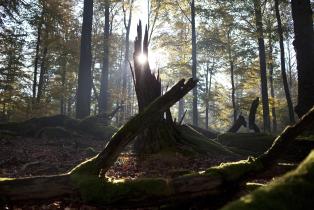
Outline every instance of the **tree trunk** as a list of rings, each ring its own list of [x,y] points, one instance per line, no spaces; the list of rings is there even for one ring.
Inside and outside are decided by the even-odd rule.
[[[237,132],[241,127],[242,126],[246,127],[247,125],[245,118],[241,115],[239,115],[238,119],[235,121],[234,122],[232,126],[227,130],[227,132],[236,133],[237,133]]]
[[[231,31],[230,29],[227,34],[227,40],[228,56],[230,67],[230,72],[231,82],[232,92],[231,94],[232,98],[233,116],[233,122],[234,124],[237,119],[237,112],[236,108],[235,93],[234,73],[234,62],[232,54],[231,43],[231,39],[230,35]]]
[[[209,73],[209,64],[207,61],[206,70],[205,87],[205,129],[208,129],[209,123],[209,86],[208,81],[209,83],[208,79]]]
[[[33,87],[32,91],[33,95],[33,104],[35,101],[37,90],[37,82],[38,68],[39,58],[39,54],[41,42],[41,28],[42,26],[40,22],[38,25],[37,34],[36,49],[35,53],[34,68],[33,83]]]
[[[255,133],[260,133],[260,130],[256,124],[255,120],[256,118],[256,114],[259,103],[259,97],[257,97],[252,103],[250,108],[249,117],[249,129],[253,129]]]
[[[109,63],[109,58],[110,54],[109,50],[110,46],[110,42],[109,38],[110,34],[110,24],[109,20],[110,16],[110,5],[109,0],[105,0],[105,17],[104,36],[104,51],[103,66],[101,76],[101,80],[99,98],[99,113],[106,113],[108,110],[108,83]]]
[[[271,112],[272,110],[272,116],[273,132],[276,132],[277,130],[277,125],[276,108],[275,95],[273,77],[273,62],[274,62],[272,53],[273,53],[272,41],[271,32],[269,32],[269,71],[270,91],[272,99],[273,100],[272,107]]]
[[[197,78],[197,57],[196,42],[195,15],[195,2],[196,1],[192,0],[190,4],[191,8],[191,17],[192,35],[192,76],[195,81]],[[198,102],[198,96],[197,85],[193,90],[193,108],[192,112],[193,124],[194,126],[198,126],[198,106],[197,108]]]
[[[178,107],[179,105],[178,110],[178,121],[179,123],[180,118],[181,120],[184,114],[184,110],[185,102],[184,98],[183,98],[179,100]]]
[[[129,7],[129,11],[128,20],[127,18],[126,20],[127,16],[126,10],[123,5],[124,19],[124,26],[126,31],[125,38],[125,44],[124,61],[122,73],[122,100],[124,104],[124,109],[122,117],[123,119],[121,120],[125,121],[127,117],[128,112],[127,107],[128,109],[128,103],[130,103],[127,99],[127,79],[129,74],[128,69],[129,71],[129,59],[130,37],[130,29],[132,21],[133,7],[134,0],[131,0],[130,3]]]
[[[306,113],[314,104],[314,93],[313,95],[314,87],[314,38],[312,13],[311,7],[310,0],[292,0],[291,3],[295,37],[294,44],[296,52],[297,61],[298,79],[298,103],[295,110],[299,117]]]
[[[47,57],[48,47],[46,46],[44,46],[43,53],[41,60],[41,68],[40,73],[38,86],[37,99],[36,99],[38,104],[39,104],[42,97],[44,85],[45,80],[45,76],[47,69]]]
[[[63,90],[61,94],[60,105],[60,114],[62,115],[66,115],[66,107],[65,98],[66,94],[65,96],[66,90],[66,79],[67,63],[66,56],[65,54],[63,58],[60,59],[64,59],[64,62],[62,66],[60,67],[62,68],[61,71],[61,82],[62,90]]]
[[[278,0],[275,0],[275,8],[277,23],[277,27],[279,38],[280,48],[281,68],[282,77],[284,88],[286,98],[288,107],[290,123],[291,124],[295,123],[294,113],[293,109],[293,105],[292,102],[289,88],[287,78],[285,64],[285,52],[284,47],[283,32],[282,27],[280,14],[279,9],[279,5]]]
[[[266,62],[265,49],[263,30],[262,15],[260,1],[258,0],[254,0],[254,8],[255,14],[256,24],[258,39],[258,43],[259,55],[260,65],[261,85],[261,90],[263,109],[263,115],[264,131],[270,132],[270,126],[269,105],[268,93],[267,82]]]
[[[209,127],[209,100],[211,92],[212,76],[212,74],[214,66],[214,59],[213,61],[211,70],[208,65],[209,65],[207,62],[206,79],[206,101],[205,118],[205,129],[208,129]],[[208,79],[208,75],[209,77],[209,82]]]
[[[142,41],[142,27],[140,22],[137,28],[137,36],[135,40],[134,49],[134,74],[133,74],[135,85],[135,89],[137,97],[138,103],[139,113],[143,112],[148,105],[161,95],[161,82],[159,77],[159,73],[156,77],[151,71],[148,61],[142,63],[138,60],[139,56],[148,56],[148,32],[146,26],[143,42]],[[153,126],[146,129],[137,139],[135,146],[137,152],[142,153],[152,153],[157,152],[163,148],[169,146],[174,143],[171,139],[173,139],[171,136],[166,134],[170,133],[171,126],[165,125],[164,117],[164,113],[161,113],[159,117],[159,121]]]
[[[93,0],[84,0],[84,5],[83,20],[81,37],[80,60],[78,78],[78,83],[76,101],[76,118],[81,119],[86,117],[90,115],[91,92],[92,84],[91,66],[92,64],[91,43],[92,33],[93,11]]]

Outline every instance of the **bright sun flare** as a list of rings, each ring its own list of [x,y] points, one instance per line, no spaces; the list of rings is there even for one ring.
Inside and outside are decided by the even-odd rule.
[[[147,62],[147,56],[146,55],[142,53],[143,54],[138,55],[137,57],[137,61],[141,64],[143,65],[144,64]]]

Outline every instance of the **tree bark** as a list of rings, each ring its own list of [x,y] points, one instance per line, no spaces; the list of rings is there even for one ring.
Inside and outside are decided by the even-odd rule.
[[[232,99],[233,115],[233,122],[234,124],[237,119],[237,113],[235,97],[235,90],[234,73],[234,62],[232,54],[231,43],[231,36],[230,38],[231,29],[230,29],[227,34],[227,40],[228,56],[230,68],[231,87],[232,92],[231,95]]]
[[[36,99],[38,104],[39,104],[42,97],[45,80],[45,77],[47,69],[47,57],[48,47],[46,46],[44,46],[43,53],[41,60],[41,67],[39,79],[37,95],[37,99]]]
[[[184,110],[185,102],[184,98],[183,98],[179,100],[178,107],[178,123],[181,118],[182,120],[182,118],[184,114]]]
[[[285,53],[283,36],[283,32],[282,27],[278,0],[275,0],[275,8],[277,23],[277,27],[279,38],[280,49],[281,67],[282,78],[283,82],[286,99],[288,107],[290,124],[296,123],[295,122],[294,113],[293,109],[293,105],[292,102],[289,88],[287,78],[285,64]]]
[[[249,117],[249,129],[253,129],[255,133],[260,133],[260,130],[256,124],[255,120],[256,118],[256,114],[259,103],[259,97],[257,97],[252,103],[250,108]]]
[[[99,98],[99,113],[106,113],[108,110],[108,78],[109,70],[110,42],[109,38],[110,36],[110,4],[109,0],[105,0],[105,16],[104,37],[104,49],[103,66],[101,76],[101,80]]]
[[[125,38],[125,44],[124,61],[122,73],[122,100],[124,104],[123,119],[124,122],[127,117],[128,111],[128,109],[127,111],[129,101],[127,99],[127,83],[128,83],[127,79],[129,74],[128,69],[129,71],[129,67],[130,41],[130,30],[132,21],[133,7],[134,0],[129,1],[130,5],[129,4],[129,9],[128,20],[127,18],[127,14],[125,8],[123,4],[124,22],[124,26],[126,31]]]
[[[209,100],[211,93],[212,76],[213,72],[214,64],[214,59],[213,61],[211,70],[208,65],[209,65],[207,62],[206,77],[206,103],[205,107],[206,105],[205,112],[205,129],[208,129],[209,127]],[[208,75],[209,77],[209,82],[208,79]]]
[[[236,133],[241,127],[242,126],[246,127],[247,125],[245,118],[241,115],[240,114],[238,118],[228,130],[227,132]]]
[[[258,0],[254,0],[254,8],[256,23],[257,32],[258,40],[259,58],[260,62],[260,66],[261,86],[261,90],[263,109],[263,115],[264,131],[270,132],[270,126],[269,105],[268,93],[267,82],[266,61],[265,48],[263,30],[262,15],[260,1]]]
[[[195,81],[197,77],[197,59],[196,40],[195,13],[195,2],[196,1],[192,0],[190,4],[191,8],[191,17],[192,35],[192,77]],[[197,85],[193,90],[193,103],[192,112],[193,124],[194,126],[198,126],[198,106],[197,108],[198,102],[198,96]]]
[[[42,24],[40,23],[38,24],[37,33],[36,49],[35,54],[34,67],[33,84],[32,95],[33,93],[33,104],[34,104],[36,96],[37,91],[37,79],[38,71],[39,55],[40,48],[41,42],[41,35],[42,31],[41,30]]]
[[[297,61],[298,79],[298,103],[295,110],[299,117],[306,113],[314,104],[314,93],[313,95],[314,87],[314,38],[312,13],[311,7],[310,0],[292,0],[291,3],[295,37],[294,44],[296,52]]]
[[[272,52],[273,54],[272,39],[271,32],[269,32],[269,72],[270,90],[271,96],[273,101],[271,110],[272,112],[272,116],[273,132],[276,132],[277,130],[277,123],[276,110],[275,93],[274,89],[273,74],[273,61],[274,63]]]
[[[61,84],[62,90],[65,90],[61,93],[60,106],[60,114],[62,115],[66,115],[66,107],[65,98],[66,94],[65,96],[66,88],[66,81],[67,65],[67,60],[66,55],[62,55],[65,57],[61,58],[62,59],[64,60],[62,67],[61,65]]]
[[[81,39],[80,60],[78,78],[78,83],[76,101],[76,118],[81,119],[86,117],[90,115],[91,92],[92,84],[91,66],[92,64],[91,43],[92,33],[93,11],[93,0],[84,0],[83,22],[82,27]]]

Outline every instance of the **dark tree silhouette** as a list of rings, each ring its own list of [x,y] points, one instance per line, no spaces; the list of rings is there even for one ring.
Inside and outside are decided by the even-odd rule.
[[[299,117],[306,113],[314,104],[314,38],[312,13],[311,7],[310,0],[292,0],[291,3],[295,37],[294,44],[296,52],[297,61],[298,79],[298,103],[295,110]]]
[[[105,113],[109,110],[107,110],[108,102],[108,83],[109,63],[109,48],[110,44],[109,40],[110,32],[110,5],[109,0],[105,0],[105,17],[104,36],[104,49],[103,66],[101,76],[101,84],[99,96],[99,113]]]
[[[92,65],[91,42],[92,31],[93,11],[93,0],[84,0],[84,5],[83,20],[81,38],[80,60],[78,78],[78,83],[76,103],[76,117],[81,119],[90,115],[91,92],[92,84],[91,65]]]
[[[282,27],[280,14],[279,7],[279,1],[277,0],[275,0],[275,8],[277,23],[277,27],[279,39],[280,49],[281,67],[281,71],[284,88],[286,98],[288,107],[290,123],[291,124],[295,123],[295,121],[293,107],[292,101],[288,84],[286,72],[285,61],[285,53],[283,36],[283,32]]]
[[[256,133],[260,133],[260,129],[258,127],[255,122],[257,109],[259,105],[259,97],[257,97],[252,103],[250,108],[249,117],[249,129],[255,130],[253,131]]]
[[[264,130],[270,132],[270,125],[269,106],[268,93],[267,82],[266,61],[265,48],[263,30],[262,14],[261,7],[261,2],[258,0],[254,0],[254,6],[256,25],[258,41],[259,56],[260,64],[261,85],[262,104],[263,106],[263,116]]]
[[[192,0],[190,4],[191,8],[191,17],[192,35],[192,76],[194,80],[196,80],[197,74],[197,64],[196,45],[196,38],[195,19],[195,2],[196,1]],[[198,102],[197,85],[193,90],[193,112],[193,124],[194,126],[198,126],[198,110],[197,106]]]

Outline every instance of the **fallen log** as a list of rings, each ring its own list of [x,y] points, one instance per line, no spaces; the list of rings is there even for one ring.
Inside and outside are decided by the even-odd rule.
[[[241,127],[242,126],[246,127],[247,125],[245,118],[240,114],[236,121],[234,123],[228,130],[227,132],[236,133]]]
[[[88,117],[82,120],[77,120],[64,115],[59,115],[35,118],[21,122],[13,122],[2,124],[0,124],[0,132],[5,131],[8,135],[15,136],[19,136],[41,138],[43,133],[48,132],[52,133],[54,136],[62,138],[62,134],[64,138],[68,138],[72,136],[85,135],[89,135],[95,137],[105,139],[103,138],[111,137],[112,134],[110,126],[106,125],[104,122],[109,120],[121,107],[117,107],[112,113],[108,114],[102,114]]]
[[[115,135],[102,153],[88,161],[79,165],[69,173],[65,175],[50,177],[41,177],[0,181],[0,197],[5,199],[9,202],[15,202],[29,200],[32,193],[32,199],[52,199],[62,195],[81,200],[84,202],[104,206],[117,206],[122,207],[159,205],[171,201],[179,201],[201,196],[218,196],[232,190],[244,180],[250,177],[252,173],[263,171],[273,165],[278,157],[284,152],[288,144],[294,140],[310,123],[314,121],[314,106],[297,124],[288,127],[278,136],[269,150],[259,157],[231,163],[226,163],[216,167],[212,167],[204,172],[200,173],[191,174],[167,180],[163,179],[140,179],[133,181],[128,181],[121,183],[112,183],[98,177],[98,172],[102,167],[105,172],[114,161],[119,153],[135,134],[133,133],[139,133],[141,128],[147,123],[154,121],[154,116],[159,116],[159,112],[163,112],[177,101],[163,96],[176,95],[176,90],[171,94],[166,94],[155,101],[142,113],[132,119],[123,127]],[[143,120],[143,125],[132,124]],[[181,90],[182,81],[179,87],[174,88]],[[126,131],[129,126],[132,132]],[[42,192],[44,186],[46,192]],[[230,183],[232,187],[228,188]],[[192,85],[188,89],[193,88]]]
[[[208,138],[213,139],[217,138],[217,137],[220,133],[212,129],[205,129],[197,126],[191,125],[193,124],[189,124],[187,125],[195,130]]]
[[[305,210],[313,210],[313,200],[314,178],[314,149],[304,161],[300,164],[298,168],[277,179],[273,181],[269,184],[261,187],[249,194],[240,198],[240,199],[225,206],[222,210],[248,210],[257,209],[280,210],[296,210],[300,209]]]

